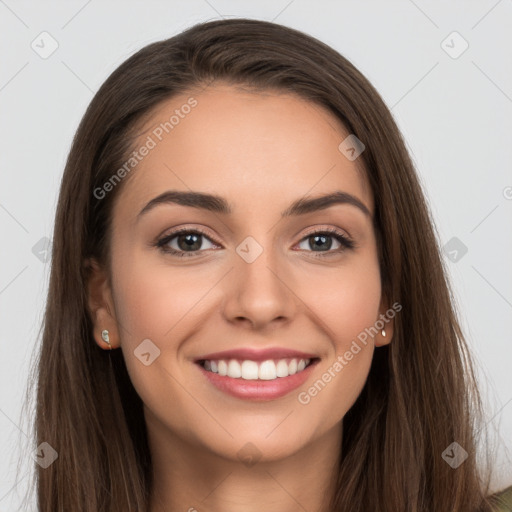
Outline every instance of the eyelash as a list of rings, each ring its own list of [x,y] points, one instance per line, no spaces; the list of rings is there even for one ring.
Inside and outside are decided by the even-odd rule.
[[[215,243],[205,232],[199,229],[181,228],[163,237],[156,242],[156,247],[164,253],[180,257],[194,257],[203,251],[179,251],[165,246],[174,238],[183,233],[200,235]],[[356,248],[357,246],[355,242],[336,229],[332,228],[327,228],[320,230],[308,233],[301,239],[299,243],[308,238],[314,235],[328,235],[337,240],[343,247],[334,251],[330,250],[322,252],[318,252],[314,257],[326,257]],[[315,251],[305,251],[308,252],[317,252]]]

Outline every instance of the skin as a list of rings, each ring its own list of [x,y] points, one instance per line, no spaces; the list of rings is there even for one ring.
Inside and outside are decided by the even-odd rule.
[[[373,197],[357,160],[351,162],[337,148],[348,133],[340,121],[322,107],[287,93],[253,93],[226,85],[215,85],[193,95],[199,104],[138,164],[118,195],[112,217],[112,286],[108,284],[107,271],[97,264],[88,287],[96,340],[101,348],[108,350],[100,331],[108,328],[113,348],[121,348],[132,381],[143,402],[155,478],[149,512],[199,510],[230,512],[325,510],[333,489],[334,468],[339,461],[343,418],[360,393],[367,378],[375,347],[389,343],[393,333],[393,321],[386,324],[386,338],[379,333],[305,406],[296,397],[319,379],[365,328],[372,326],[390,306],[383,296],[372,219],[353,206],[341,203],[317,212],[281,219],[279,214],[296,199],[342,190],[356,196],[374,216]],[[193,361],[198,356],[235,347],[275,347],[279,346],[315,353],[321,358],[306,384],[279,399],[257,403],[228,396],[207,382]],[[234,211],[228,216],[176,204],[160,204],[137,219],[138,212],[152,199],[168,189],[214,193],[225,197]],[[153,244],[176,227],[201,228],[208,232],[195,256],[182,258],[164,253]],[[336,228],[356,243],[357,248],[336,251],[341,245],[331,237],[332,247],[317,252],[308,241],[309,233],[327,228]],[[186,94],[163,103],[146,122],[141,142],[192,95]],[[235,248],[250,235],[264,248],[262,254],[250,264],[239,256]],[[144,339],[150,339],[160,350],[160,356],[146,367],[133,353]],[[262,457],[250,467],[241,462],[236,453],[250,441]],[[182,251],[176,237],[170,246]]]

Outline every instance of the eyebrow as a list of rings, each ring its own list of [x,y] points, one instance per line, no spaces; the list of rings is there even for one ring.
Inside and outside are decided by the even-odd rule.
[[[184,206],[192,207],[226,215],[232,213],[232,209],[229,203],[223,197],[206,193],[192,191],[188,192],[182,191],[170,190],[163,193],[149,201],[139,213],[137,217],[138,219],[145,214],[158,205],[165,204],[178,204]],[[356,197],[348,193],[340,191],[327,194],[312,198],[302,198],[295,201],[286,209],[281,212],[281,217],[297,216],[314,212],[326,209],[336,204],[345,204],[353,206],[362,211],[366,216],[371,217],[371,213],[363,202]]]

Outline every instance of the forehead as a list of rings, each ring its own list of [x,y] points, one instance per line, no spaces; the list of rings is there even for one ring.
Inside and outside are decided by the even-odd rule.
[[[190,190],[215,193],[229,197],[233,206],[267,208],[279,201],[279,209],[299,196],[313,195],[340,190],[357,195],[373,213],[373,200],[366,180],[361,158],[351,162],[337,147],[350,134],[340,120],[323,107],[292,94],[277,92],[253,92],[226,85],[215,85],[202,90],[179,95],[158,105],[145,120],[134,148],[151,147],[140,160],[122,191],[118,202],[142,207],[153,197],[169,189]]]

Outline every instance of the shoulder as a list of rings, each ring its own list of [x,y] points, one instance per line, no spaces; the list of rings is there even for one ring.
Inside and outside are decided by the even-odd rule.
[[[494,512],[512,512],[512,485],[503,490],[496,493],[488,498],[491,498],[494,505]]]

